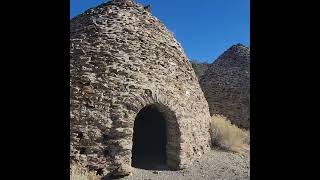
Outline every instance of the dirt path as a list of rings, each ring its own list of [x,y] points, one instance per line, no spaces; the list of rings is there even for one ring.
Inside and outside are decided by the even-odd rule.
[[[134,169],[134,175],[123,178],[120,180],[166,180],[170,179],[179,180],[250,180],[250,157],[249,153],[241,153],[243,154],[227,152],[216,150],[214,150],[205,155],[203,155],[199,161],[195,161],[189,168],[179,171],[157,171],[138,169]]]

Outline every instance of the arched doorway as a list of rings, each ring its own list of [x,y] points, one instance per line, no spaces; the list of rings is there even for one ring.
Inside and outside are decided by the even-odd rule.
[[[161,112],[157,105],[150,105],[141,109],[137,115],[134,124],[133,142],[132,153],[132,166],[138,168],[144,169],[155,170],[167,169],[167,148],[166,150],[167,142],[167,120],[165,114]]]

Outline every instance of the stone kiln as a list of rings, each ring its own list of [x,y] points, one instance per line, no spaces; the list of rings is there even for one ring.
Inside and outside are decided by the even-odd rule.
[[[226,51],[215,61],[210,65],[204,74],[200,79],[200,84],[206,98],[208,102],[211,115],[214,114],[219,114],[224,116],[228,118],[231,122],[239,127],[249,129],[250,127],[250,48],[247,47],[241,44],[236,44],[231,47]]]
[[[131,165],[135,165],[132,160],[148,166],[148,161],[139,160],[141,153],[150,158],[157,155],[158,160],[164,162],[164,165],[172,169],[183,169],[194,160],[210,149],[211,142],[209,130],[209,108],[192,67],[180,45],[162,23],[143,7],[131,0],[114,0],[88,10],[82,14],[72,19],[70,23],[70,64],[71,108],[70,112],[71,120],[71,161],[76,162],[103,175],[128,175],[132,170]],[[160,168],[155,164],[149,164],[150,168]],[[136,145],[135,152],[132,151]]]

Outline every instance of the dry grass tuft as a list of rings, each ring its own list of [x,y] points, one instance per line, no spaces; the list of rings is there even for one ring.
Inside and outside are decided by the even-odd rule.
[[[229,151],[240,152],[249,151],[250,137],[249,132],[246,131],[241,129],[234,125],[228,120],[224,117],[220,115],[213,115],[210,122],[211,126],[212,141],[213,145]]]
[[[95,172],[90,172],[78,165],[74,164],[72,164],[70,168],[70,180],[98,180],[102,179],[98,177]]]

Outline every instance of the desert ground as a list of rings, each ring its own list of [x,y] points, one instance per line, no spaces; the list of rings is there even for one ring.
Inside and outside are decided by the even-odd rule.
[[[138,169],[134,168],[134,174],[123,178],[120,180],[166,180],[170,179],[179,180],[238,180],[250,180],[250,155],[249,151],[244,152],[242,153],[228,152],[220,150],[212,150],[212,151],[202,156],[199,160],[194,162],[189,168],[183,170],[177,171],[173,171],[167,170],[159,171]]]

